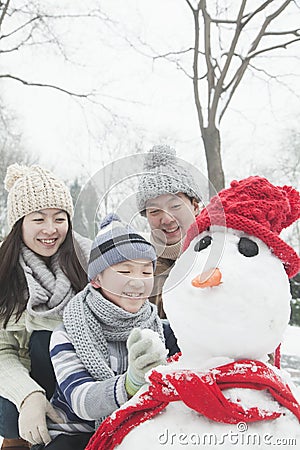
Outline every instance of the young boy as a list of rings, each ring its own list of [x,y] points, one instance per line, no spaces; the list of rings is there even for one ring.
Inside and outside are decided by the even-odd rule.
[[[53,439],[46,449],[66,450],[76,448],[76,450],[84,449],[89,439],[101,421],[128,400],[145,382],[144,374],[152,368],[165,363],[166,353],[161,322],[157,314],[157,308],[147,300],[153,288],[153,273],[156,262],[156,254],[151,244],[133,230],[130,226],[123,224],[117,216],[109,215],[104,221],[98,234],[93,243],[88,268],[89,283],[86,288],[74,297],[65,308],[62,325],[54,331],[50,345],[52,362],[57,379],[57,387],[51,402],[64,423],[49,423],[49,432]],[[151,338],[143,336],[142,330],[147,328],[156,331],[162,339],[153,352]],[[33,449],[43,449],[44,445],[36,445]]]

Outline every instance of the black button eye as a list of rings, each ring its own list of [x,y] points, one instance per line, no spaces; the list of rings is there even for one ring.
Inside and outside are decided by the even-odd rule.
[[[248,238],[243,237],[241,238],[240,239],[238,245],[238,249],[240,253],[247,257],[251,257],[256,256],[259,252],[259,248],[256,242],[255,242]]]
[[[208,247],[211,244],[212,238],[211,236],[207,235],[197,242],[194,247],[194,251],[199,252],[204,249]]]

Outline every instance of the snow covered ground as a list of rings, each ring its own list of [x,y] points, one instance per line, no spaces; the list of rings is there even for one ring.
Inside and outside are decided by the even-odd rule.
[[[290,373],[293,380],[300,387],[300,327],[295,327],[289,326],[286,332],[284,340],[282,344],[281,350],[282,356],[282,366]],[[0,436],[0,444],[2,443],[2,439]]]
[[[281,349],[282,356],[281,360],[282,364],[282,367],[286,369],[290,373],[293,380],[299,387],[300,385],[300,327],[295,327],[289,326],[286,332],[284,341],[283,341]]]
[[[300,327],[290,326],[289,325],[285,334],[284,340],[282,344],[282,354],[295,355],[297,355],[300,359]],[[299,369],[300,371],[300,366]]]

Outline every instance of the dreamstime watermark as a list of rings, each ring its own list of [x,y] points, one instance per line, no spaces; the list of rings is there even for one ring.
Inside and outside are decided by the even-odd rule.
[[[248,432],[248,425],[244,422],[239,422],[236,427],[236,430],[224,433],[217,434],[213,433],[205,433],[201,434],[197,433],[185,433],[171,432],[167,427],[162,434],[158,434],[158,442],[161,446],[170,445],[176,448],[179,446],[210,446],[213,448],[219,446],[228,446],[228,445],[240,447],[241,446],[261,446],[265,449],[265,446],[282,446],[297,447],[297,438],[279,437],[267,432],[262,434]]]

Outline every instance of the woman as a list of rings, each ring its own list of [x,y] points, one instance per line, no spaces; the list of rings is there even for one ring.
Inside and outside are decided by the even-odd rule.
[[[19,438],[25,435],[32,437],[31,443],[48,443],[50,439],[46,425],[46,416],[58,420],[48,400],[53,393],[55,380],[48,350],[51,332],[62,320],[63,309],[70,299],[87,284],[87,276],[83,266],[87,263],[91,241],[78,235],[73,237],[71,221],[73,213],[73,206],[70,193],[66,186],[49,172],[38,166],[27,167],[14,164],[8,168],[5,180],[5,186],[8,191],[7,210],[10,231],[0,248],[0,434],[4,439],[1,449],[19,449],[30,448],[30,444]]]

